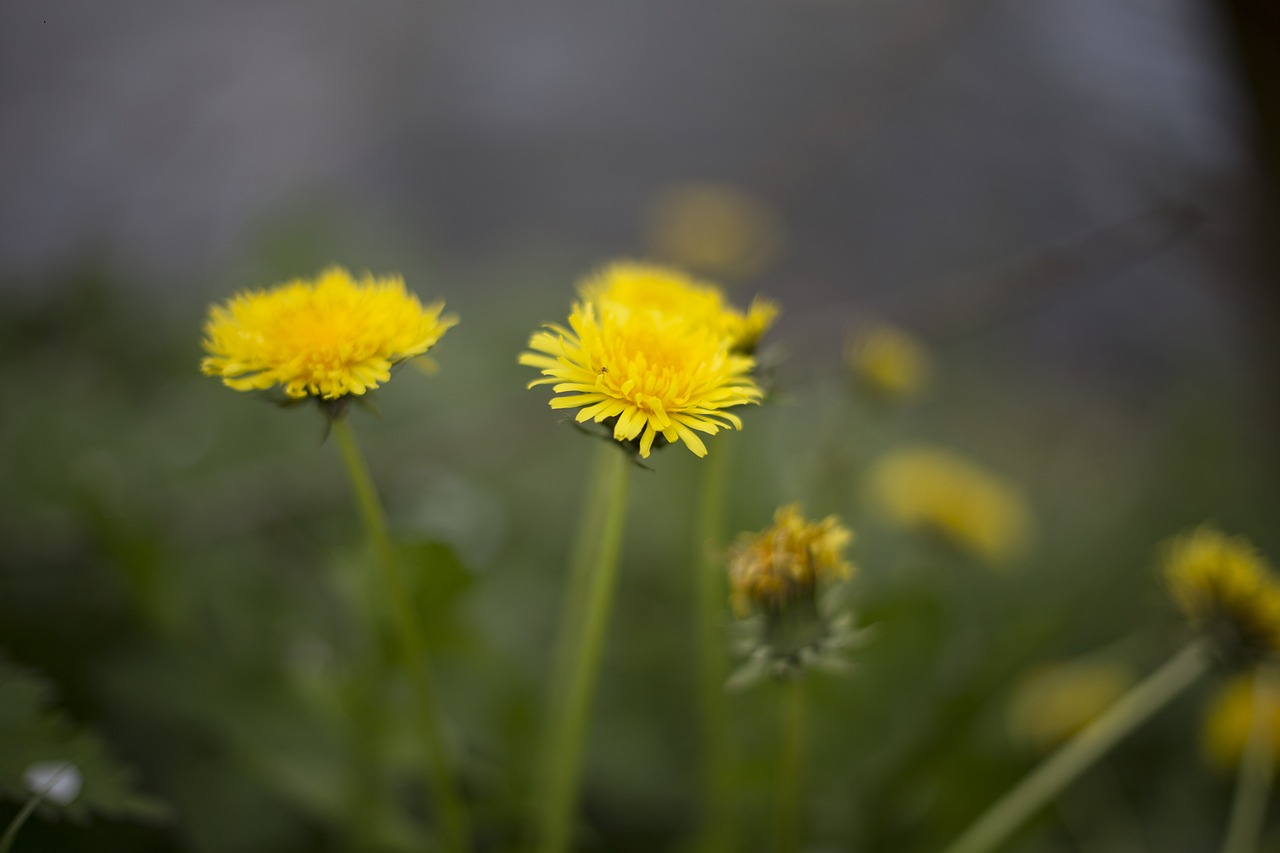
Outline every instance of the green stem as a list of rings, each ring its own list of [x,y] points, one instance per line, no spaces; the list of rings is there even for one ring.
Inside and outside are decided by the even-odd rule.
[[[382,505],[367,466],[348,421],[338,418],[333,425],[356,496],[363,523],[376,551],[387,596],[391,603],[416,707],[415,717],[426,754],[427,772],[433,788],[446,848],[461,853],[469,848],[466,811],[459,796],[441,728],[441,716],[430,674],[430,661],[422,627],[415,613]]]
[[[725,685],[729,674],[724,628],[727,597],[724,569],[718,556],[724,545],[725,488],[731,444],[725,443],[703,462],[695,539],[694,565],[697,581],[697,637],[701,720],[703,817],[698,849],[705,853],[723,853],[734,848],[731,808],[733,782]]]
[[[593,569],[592,561],[599,547],[603,517],[612,481],[612,464],[618,454],[618,448],[601,441],[590,469],[586,494],[581,509],[574,540],[572,545],[559,634],[550,677],[551,719],[557,718],[566,693],[578,650],[577,645],[581,628],[579,622],[570,622],[582,618]]]
[[[614,451],[607,464],[606,479],[609,485],[595,565],[586,585],[586,593],[579,602],[585,612],[565,615],[565,626],[574,632],[574,642],[569,644],[577,652],[559,711],[550,722],[548,757],[552,760],[547,772],[540,822],[539,849],[547,853],[560,853],[568,849],[581,777],[582,762],[589,725],[590,708],[611,609],[626,514],[627,492],[631,460],[620,448],[610,448]]]
[[[983,853],[997,847],[1030,817],[1122,739],[1185,690],[1207,671],[1210,660],[1202,641],[1191,643],[1158,670],[1124,695],[1105,713],[1053,753],[992,806],[943,853]]]
[[[804,750],[805,702],[803,678],[799,676],[790,679],[782,685],[784,690],[781,726],[781,751],[778,776],[777,825],[778,838],[775,849],[784,853],[793,853],[800,848],[800,812]]]
[[[33,795],[27,802],[9,825],[0,841],[0,853],[9,853],[20,830],[30,816],[45,798],[48,793],[47,789]]]
[[[1251,853],[1259,849],[1259,843],[1272,781],[1272,753],[1271,734],[1275,709],[1273,703],[1274,673],[1260,666],[1254,675],[1251,724],[1246,747],[1239,766],[1236,792],[1226,837],[1222,849],[1223,853]]]

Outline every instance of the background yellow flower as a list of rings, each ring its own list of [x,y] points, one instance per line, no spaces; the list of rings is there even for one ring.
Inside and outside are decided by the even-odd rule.
[[[1191,625],[1214,640],[1220,653],[1235,661],[1255,659],[1280,653],[1280,585],[1265,561],[1245,538],[1228,536],[1206,524],[1172,540],[1167,546],[1162,568],[1172,597]]]
[[[1011,485],[961,456],[942,449],[920,446],[891,451],[878,461],[871,473],[869,489],[873,500],[896,524],[935,535],[958,550],[993,564],[1007,561],[1027,543],[1031,529],[1031,519],[1021,494]]]

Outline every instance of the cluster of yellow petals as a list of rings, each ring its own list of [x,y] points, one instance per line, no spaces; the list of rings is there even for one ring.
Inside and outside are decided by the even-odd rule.
[[[926,349],[915,337],[900,329],[886,325],[877,325],[863,332],[851,341],[846,352],[847,364],[859,384],[873,394],[886,399],[906,399],[918,395],[928,382],[930,371],[930,360]]]
[[[1227,682],[1219,691],[1210,704],[1203,728],[1203,743],[1205,752],[1212,763],[1226,771],[1236,767],[1245,753],[1248,744],[1255,714],[1259,708],[1263,710],[1271,761],[1274,766],[1280,766],[1280,687],[1272,678],[1264,677],[1260,683],[1257,675],[1239,675]],[[1264,692],[1262,696],[1255,695],[1258,688]]]
[[[1012,486],[963,458],[945,450],[928,447],[912,447],[891,452],[880,460],[871,473],[869,486],[872,499],[896,524],[939,536],[953,548],[994,565],[1007,561],[1022,548],[1030,534],[1031,522],[1023,497]]]
[[[834,514],[815,522],[806,521],[795,503],[777,508],[772,525],[757,533],[743,535],[730,553],[729,576],[734,609],[743,616],[755,608],[777,611],[800,598],[812,599],[821,581],[846,579],[851,576],[854,567],[845,558],[844,554],[854,535]]]
[[[764,394],[751,376],[756,364],[748,352],[778,311],[763,301],[744,314],[727,305],[719,291],[666,268],[630,263],[618,263],[587,279],[580,287],[584,300],[574,305],[567,327],[552,323],[533,335],[519,363],[540,369],[542,375],[528,386],[551,385],[555,395],[550,402],[552,409],[577,409],[577,421],[611,422],[615,440],[635,443],[641,458],[647,458],[659,436],[667,443],[683,442],[699,458],[708,452],[698,433],[713,435],[725,428],[741,429],[741,420],[730,408],[760,402]]]
[[[1241,537],[1231,537],[1209,526],[1203,526],[1174,539],[1168,545],[1163,564],[1163,572],[1172,597],[1193,628],[1225,641],[1250,656],[1267,656],[1280,652],[1280,583],[1250,543]]]
[[[652,312],[705,329],[724,339],[732,351],[751,354],[761,336],[779,315],[776,303],[756,297],[745,313],[728,303],[720,289],[711,284],[694,279],[677,270],[657,265],[618,261],[586,279],[580,289],[584,300],[597,304],[604,311],[614,310]]]
[[[520,364],[540,368],[543,375],[528,387],[550,384],[557,395],[549,402],[553,409],[577,408],[576,420],[602,422],[613,419],[613,437],[620,442],[637,440],[640,456],[647,459],[657,435],[672,443],[682,441],[697,456],[706,456],[706,446],[696,433],[713,435],[723,428],[741,429],[741,419],[728,408],[758,402],[763,395],[750,376],[755,360],[728,352],[720,338],[707,329],[697,329],[654,312],[597,311],[592,303],[575,304],[568,328],[553,324],[532,336],[528,352],[520,355]]]
[[[1023,678],[1016,687],[1010,701],[1007,717],[1009,730],[1014,739],[1040,751],[1048,751],[1074,735],[1102,714],[1134,684],[1134,677],[1129,667],[1111,660],[1076,660],[1047,665],[1036,669]]]
[[[219,377],[234,390],[268,389],[278,385],[292,398],[318,397],[329,401],[349,395],[360,395],[389,380],[393,364],[425,354],[458,319],[442,314],[443,302],[425,306],[407,290],[400,275],[376,277],[366,273],[358,282],[346,269],[331,266],[313,280],[294,279],[269,290],[243,292],[222,305],[212,306],[205,327],[203,373]]]

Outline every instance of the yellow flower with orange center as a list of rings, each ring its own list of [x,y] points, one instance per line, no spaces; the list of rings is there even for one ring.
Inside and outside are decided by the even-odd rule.
[[[763,394],[750,375],[755,363],[752,358],[728,351],[722,336],[712,329],[693,325],[681,317],[656,311],[600,310],[591,302],[575,304],[567,327],[552,323],[531,337],[528,352],[520,354],[519,363],[541,369],[542,376],[528,386],[551,385],[555,395],[549,403],[553,409],[577,408],[576,421],[611,422],[613,437],[620,442],[637,441],[639,455],[647,459],[658,436],[670,444],[681,440],[698,457],[708,452],[698,433],[713,435],[725,428],[741,429],[741,420],[730,408],[759,402]]]

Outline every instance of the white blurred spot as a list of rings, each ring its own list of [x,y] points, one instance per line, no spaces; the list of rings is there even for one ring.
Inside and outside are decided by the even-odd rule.
[[[82,788],[82,777],[78,767],[68,762],[36,762],[29,766],[23,774],[24,783],[33,794],[42,794],[49,800],[60,805],[68,805],[77,798]]]

